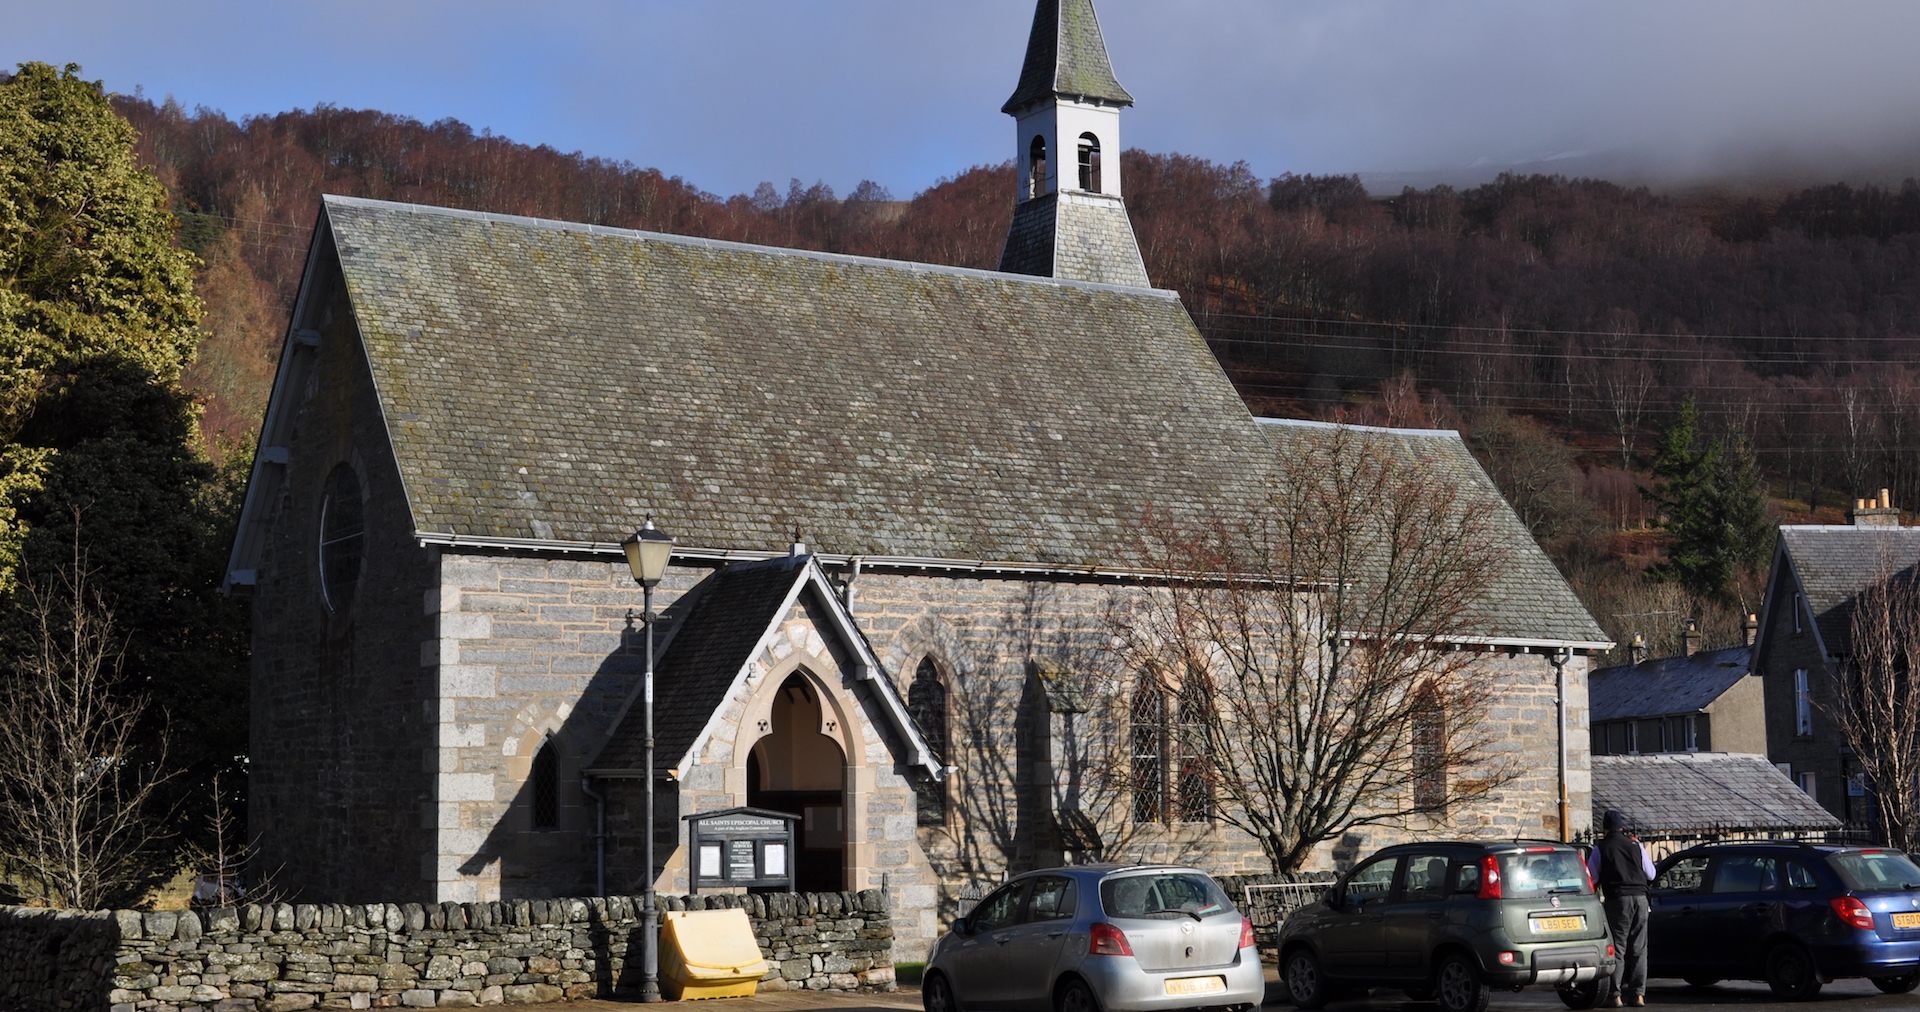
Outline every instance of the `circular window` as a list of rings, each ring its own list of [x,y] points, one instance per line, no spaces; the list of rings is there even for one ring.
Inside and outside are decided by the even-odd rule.
[[[363,544],[364,510],[357,476],[348,465],[342,464],[334,469],[327,481],[321,512],[319,558],[324,601],[334,612],[344,612],[351,604],[361,571]]]

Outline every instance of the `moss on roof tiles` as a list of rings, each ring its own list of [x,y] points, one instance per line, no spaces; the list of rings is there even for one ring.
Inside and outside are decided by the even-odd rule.
[[[477,537],[545,538],[615,542],[651,513],[688,546],[751,551],[783,550],[797,526],[809,543],[828,553],[1127,568],[1152,566],[1138,528],[1152,511],[1182,526],[1245,515],[1268,501],[1287,436],[1253,420],[1178,301],[1167,293],[819,254],[330,196],[324,206],[419,528]],[[1604,638],[1516,518],[1505,528],[1515,559],[1483,612],[1490,636],[1593,642]],[[1512,515],[1458,439],[1416,439],[1408,446],[1484,502]]]
[[[1002,108],[1010,114],[1037,99],[1055,95],[1093,99],[1123,105],[1133,105],[1133,97],[1117,82],[1091,0],[1039,0],[1017,89]]]

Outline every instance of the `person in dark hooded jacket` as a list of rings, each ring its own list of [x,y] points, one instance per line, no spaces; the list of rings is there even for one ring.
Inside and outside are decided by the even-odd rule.
[[[1647,966],[1648,889],[1657,872],[1645,847],[1626,832],[1624,815],[1617,810],[1608,810],[1603,817],[1604,835],[1591,852],[1587,869],[1602,895],[1615,952],[1614,993],[1610,1005],[1644,1006]]]

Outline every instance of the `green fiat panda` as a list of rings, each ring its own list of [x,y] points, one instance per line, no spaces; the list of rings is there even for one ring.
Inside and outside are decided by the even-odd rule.
[[[1414,1000],[1436,1000],[1446,1012],[1484,1012],[1493,988],[1553,985],[1570,1009],[1589,1009],[1610,995],[1614,961],[1606,918],[1579,851],[1567,844],[1529,841],[1491,842],[1452,841],[1391,846],[1364,861],[1327,891],[1323,898],[1289,915],[1280,932],[1280,973],[1296,1007],[1319,1008],[1345,989],[1388,986],[1404,989]]]

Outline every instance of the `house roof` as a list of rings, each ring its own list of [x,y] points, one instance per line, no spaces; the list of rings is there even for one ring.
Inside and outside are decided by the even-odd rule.
[[[1840,525],[1792,525],[1780,527],[1780,555],[1788,561],[1829,656],[1846,656],[1849,652],[1853,598],[1868,582],[1883,575],[1910,574],[1920,563],[1920,527],[1895,527]]]
[[[1254,420],[1173,293],[784,249],[352,198],[326,197],[304,293],[336,255],[419,541],[497,549],[618,553],[617,542],[650,514],[675,535],[682,557],[737,559],[783,554],[797,531],[826,558],[942,570],[1152,575],[1159,567],[1141,527],[1150,517],[1187,528],[1250,517],[1274,496],[1280,454],[1296,453],[1320,423]],[[1464,640],[1540,646],[1606,646],[1606,639],[1454,433],[1348,427],[1438,469],[1494,520],[1509,557]],[[229,573],[252,575],[270,500],[258,462]],[[283,368],[259,459],[267,461],[288,433]]]
[[[1751,649],[1745,645],[1698,652],[1692,655],[1650,659],[1637,664],[1617,665],[1594,670],[1589,676],[1590,720],[1597,721],[1694,713],[1704,709],[1749,674]]]
[[[1619,809],[1630,826],[1644,833],[1682,834],[1690,831],[1743,830],[1766,832],[1809,832],[1841,828],[1840,821],[1796,786],[1763,755],[1739,753],[1666,753],[1646,755],[1598,755],[1591,757],[1594,823],[1598,825],[1607,809]]]
[[[1261,418],[1262,428],[1280,455],[1297,455],[1308,451],[1308,442],[1337,429],[1369,441],[1434,475],[1457,492],[1457,507],[1480,513],[1504,557],[1476,611],[1472,627],[1504,643],[1551,645],[1568,642],[1603,648],[1612,644],[1472,454],[1458,432],[1451,430],[1347,426],[1303,420]]]
[[[816,253],[330,196],[324,206],[418,530],[465,536],[613,543],[650,513],[684,545],[746,551],[783,549],[796,531],[824,550],[851,555],[1022,561],[1067,566],[1143,564],[1136,527],[1149,508],[1185,517],[1243,508],[1263,495],[1267,443],[1173,293]]]
[[[1036,99],[1054,95],[1095,99],[1124,106],[1133,104],[1133,97],[1117,82],[1091,0],[1039,0],[1019,83],[1001,111],[1011,114]]]
[[[856,681],[872,685],[879,718],[909,750],[904,762],[926,766],[938,778],[937,763],[903,704],[897,690],[873,656],[870,648],[827,584],[813,556],[794,556],[725,566],[702,583],[687,615],[680,618],[656,663],[654,720],[656,765],[663,769],[686,767],[739,685],[749,676],[751,664],[797,601],[810,590],[806,603],[824,613],[826,631],[837,633],[854,664]],[[646,769],[644,708],[631,703],[588,768],[594,773],[618,775]]]

